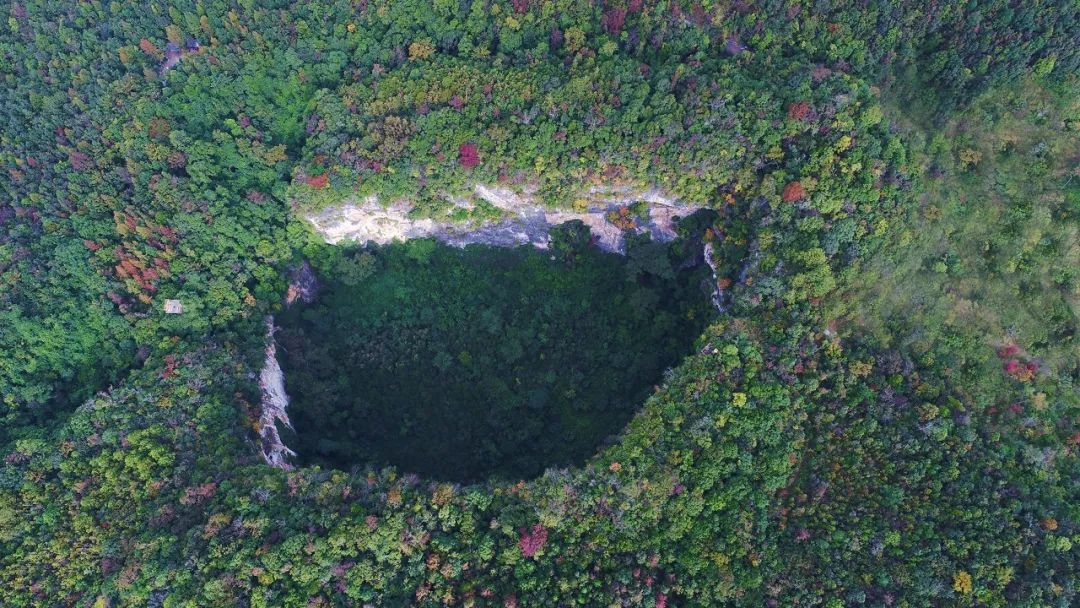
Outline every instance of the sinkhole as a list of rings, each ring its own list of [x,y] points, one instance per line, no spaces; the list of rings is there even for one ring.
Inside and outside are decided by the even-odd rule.
[[[282,429],[285,443],[297,452],[299,463],[345,469],[370,464],[445,481],[468,483],[492,478],[512,481],[536,476],[546,468],[579,465],[617,435],[669,369],[690,353],[694,342],[715,314],[710,302],[711,284],[699,242],[654,243],[642,236],[629,239],[625,257],[592,248],[587,227],[576,221],[552,229],[550,248],[449,247],[428,239],[375,247],[321,247],[310,256],[321,286],[312,303],[296,302],[278,317],[278,354],[284,373],[293,430]]]

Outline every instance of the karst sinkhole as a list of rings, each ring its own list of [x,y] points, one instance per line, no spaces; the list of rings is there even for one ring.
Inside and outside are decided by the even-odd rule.
[[[311,303],[296,303],[277,317],[279,356],[285,374],[293,429],[285,432],[287,444],[297,452],[300,464],[338,468],[393,465],[401,472],[465,484],[491,478],[514,480],[531,478],[547,468],[579,465],[617,434],[663,378],[665,369],[676,366],[715,315],[710,299],[710,273],[701,258],[701,244],[680,239],[670,243],[650,242],[647,237],[630,239],[625,257],[590,247],[588,229],[578,221],[554,229],[549,249],[488,247],[476,244],[460,249],[424,239],[377,247],[321,247],[311,256],[321,287]]]

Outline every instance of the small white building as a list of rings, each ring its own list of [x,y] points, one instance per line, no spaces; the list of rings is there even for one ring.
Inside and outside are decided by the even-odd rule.
[[[166,299],[164,306],[164,310],[166,314],[183,314],[183,305],[181,301],[177,299]]]

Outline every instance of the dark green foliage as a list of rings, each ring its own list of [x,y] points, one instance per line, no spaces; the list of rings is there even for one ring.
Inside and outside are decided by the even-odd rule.
[[[472,246],[462,250],[421,240],[372,250],[331,252],[317,303],[295,306],[278,317],[287,390],[294,397],[289,411],[299,437],[288,444],[299,452],[303,462],[347,469],[355,465],[389,463],[404,471],[456,482],[478,481],[490,475],[511,480],[534,477],[546,468],[582,463],[604,439],[619,432],[668,367],[681,360],[714,313],[708,299],[708,271],[703,265],[676,273],[685,260],[669,256],[670,245],[645,243],[630,247],[628,260],[588,247],[588,238],[569,251],[560,247],[565,262],[544,251],[525,247],[511,250]],[[357,266],[371,267],[366,279],[340,270]]]
[[[386,1],[380,0],[137,2],[22,0],[4,4],[0,49],[0,567],[4,606],[984,606],[1072,606],[1080,603],[1080,408],[1076,391],[1077,253],[1078,4],[1073,0],[743,2],[603,0]],[[409,197],[423,216],[446,212],[446,198],[478,183],[535,188],[549,205],[566,206],[595,184],[650,185],[710,209],[684,228],[710,244],[727,316],[697,340],[701,350],[677,366],[610,444],[580,465],[525,481],[456,487],[370,464],[349,472],[311,467],[283,471],[263,465],[254,447],[264,317],[280,310],[287,268],[315,250],[301,213],[354,196]],[[380,259],[338,257],[320,270],[352,290],[378,280]],[[579,225],[553,242],[554,262],[573,269],[585,241]],[[449,264],[430,242],[402,246],[404,266]],[[664,275],[646,244],[630,253],[626,266]],[[164,299],[181,299],[184,314],[165,315]]]

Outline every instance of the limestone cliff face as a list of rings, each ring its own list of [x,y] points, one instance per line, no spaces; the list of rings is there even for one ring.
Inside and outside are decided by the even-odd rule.
[[[517,192],[501,187],[477,184],[470,197],[448,197],[457,209],[473,209],[479,199],[501,211],[502,218],[468,222],[456,221],[450,218],[411,218],[412,205],[404,199],[384,206],[375,196],[360,201],[348,202],[305,217],[329,244],[349,242],[385,244],[397,240],[432,237],[451,245],[462,246],[474,243],[507,247],[528,244],[540,248],[547,248],[551,228],[566,221],[579,220],[589,226],[598,247],[609,252],[623,253],[625,232],[649,233],[655,241],[665,242],[675,238],[675,218],[688,216],[701,207],[683,204],[662,192],[654,189],[641,190],[624,187],[595,188],[583,193],[574,209],[548,209],[528,190]],[[619,217],[629,204],[643,202],[648,210],[644,217]]]
[[[290,458],[295,456],[295,452],[285,446],[280,437],[277,426],[277,421],[291,429],[291,424],[287,411],[289,400],[285,390],[283,373],[276,357],[276,343],[274,339],[273,315],[267,317],[267,342],[264,366],[261,371],[259,383],[261,394],[261,413],[259,421],[259,439],[262,456],[269,465],[284,469],[291,468]]]
[[[712,278],[713,292],[711,298],[712,303],[717,310],[722,313],[726,310],[723,300],[724,296],[724,290],[720,287],[717,264],[714,258],[714,250],[711,242],[706,241],[704,245],[704,258],[711,270],[712,274]]]

